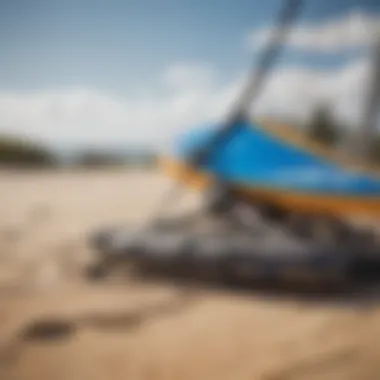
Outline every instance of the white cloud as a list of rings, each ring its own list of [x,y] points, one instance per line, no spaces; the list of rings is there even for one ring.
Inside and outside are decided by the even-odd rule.
[[[289,117],[302,121],[307,120],[315,106],[323,102],[328,103],[339,119],[349,126],[355,125],[359,122],[362,115],[363,107],[363,103],[367,96],[369,81],[370,66],[368,59],[361,59],[346,65],[342,68],[330,71],[300,68],[290,68],[279,70],[272,77],[268,82],[266,87],[257,105],[257,111],[260,113],[267,113],[276,114],[280,116]]]
[[[80,88],[68,89],[53,92],[17,93],[0,92],[0,131],[18,132],[56,144],[84,143],[95,144],[116,144],[146,143],[165,144],[177,133],[193,125],[224,116],[242,83],[242,78],[223,85],[216,72],[202,65],[181,65],[171,67],[163,73],[164,88],[161,96],[142,96],[135,98],[127,98],[112,96],[97,90]],[[292,117],[302,120],[308,117],[313,106],[323,99],[329,101],[339,117],[351,122],[357,121],[360,115],[368,70],[368,62],[364,59],[348,65],[341,70],[328,72],[297,68],[284,68],[273,73],[256,105],[255,110],[258,114],[272,114]]]
[[[83,88],[68,88],[57,91],[46,91],[26,93],[16,93],[0,92],[0,132],[20,133],[41,139],[50,143],[63,143],[116,144],[147,143],[164,144],[177,131],[207,119],[216,119],[230,99],[231,86],[221,86],[216,79],[216,71],[202,65],[174,65],[165,71],[162,78],[164,86],[159,96],[142,96],[134,98],[109,95],[98,90]]]
[[[368,14],[358,11],[352,11],[337,19],[332,19],[322,22],[297,26],[292,30],[286,43],[289,46],[299,49],[316,52],[324,52],[328,53],[335,52],[339,52],[354,48],[366,47],[373,43],[375,36],[380,34],[380,14]],[[263,46],[272,32],[272,28],[264,28],[264,29],[253,31],[248,37],[248,43],[251,48],[259,48]]]

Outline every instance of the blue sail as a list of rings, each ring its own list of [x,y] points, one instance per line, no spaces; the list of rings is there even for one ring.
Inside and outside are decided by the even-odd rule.
[[[380,179],[373,175],[368,174],[340,165],[303,148],[285,141],[270,133],[258,125],[250,122],[240,122],[236,127],[233,136],[215,149],[208,162],[202,169],[206,172],[214,173],[221,178],[237,184],[255,188],[263,188],[276,190],[335,196],[366,197],[380,197]],[[191,131],[181,136],[176,145],[174,154],[180,161],[184,161],[190,152],[203,145],[217,132],[217,128],[211,125],[200,129]]]

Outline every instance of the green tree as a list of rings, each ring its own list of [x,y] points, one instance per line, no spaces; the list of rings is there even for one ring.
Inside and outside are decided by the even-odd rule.
[[[317,107],[312,116],[311,121],[309,127],[309,133],[311,137],[319,142],[329,145],[334,145],[339,142],[341,136],[340,129],[338,125],[335,121],[328,107],[324,105],[320,105],[322,106]]]
[[[52,166],[57,164],[57,160],[54,154],[50,150],[38,143],[20,137],[5,135],[0,135],[0,164],[21,167],[43,167]]]
[[[109,153],[104,151],[92,150],[87,150],[89,151],[82,152],[76,161],[77,165],[85,167],[98,167],[109,166],[120,165],[124,163],[123,157],[116,154]]]
[[[376,134],[373,138],[371,146],[369,147],[370,151],[368,153],[368,158],[372,161],[377,164],[380,164],[380,135],[378,134]]]

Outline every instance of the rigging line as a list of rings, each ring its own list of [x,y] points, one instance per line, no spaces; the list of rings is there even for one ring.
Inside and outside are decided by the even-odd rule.
[[[232,111],[227,119],[225,125],[221,127],[220,131],[203,147],[196,152],[190,159],[191,164],[196,165],[200,165],[207,160],[214,148],[230,136],[230,132],[233,131],[237,121],[244,117],[249,107],[259,95],[271,69],[282,50],[283,44],[288,35],[289,31],[301,9],[302,0],[289,0],[284,2],[284,6],[280,10],[268,43],[260,55],[256,70],[252,69],[246,86],[232,107]]]

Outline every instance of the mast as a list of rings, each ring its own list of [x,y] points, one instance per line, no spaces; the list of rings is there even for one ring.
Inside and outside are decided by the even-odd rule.
[[[363,112],[358,139],[355,144],[357,148],[357,153],[363,157],[368,158],[372,158],[374,137],[376,134],[380,108],[380,32],[375,35],[375,40],[370,70],[371,70],[369,77],[367,98],[365,99]]]

